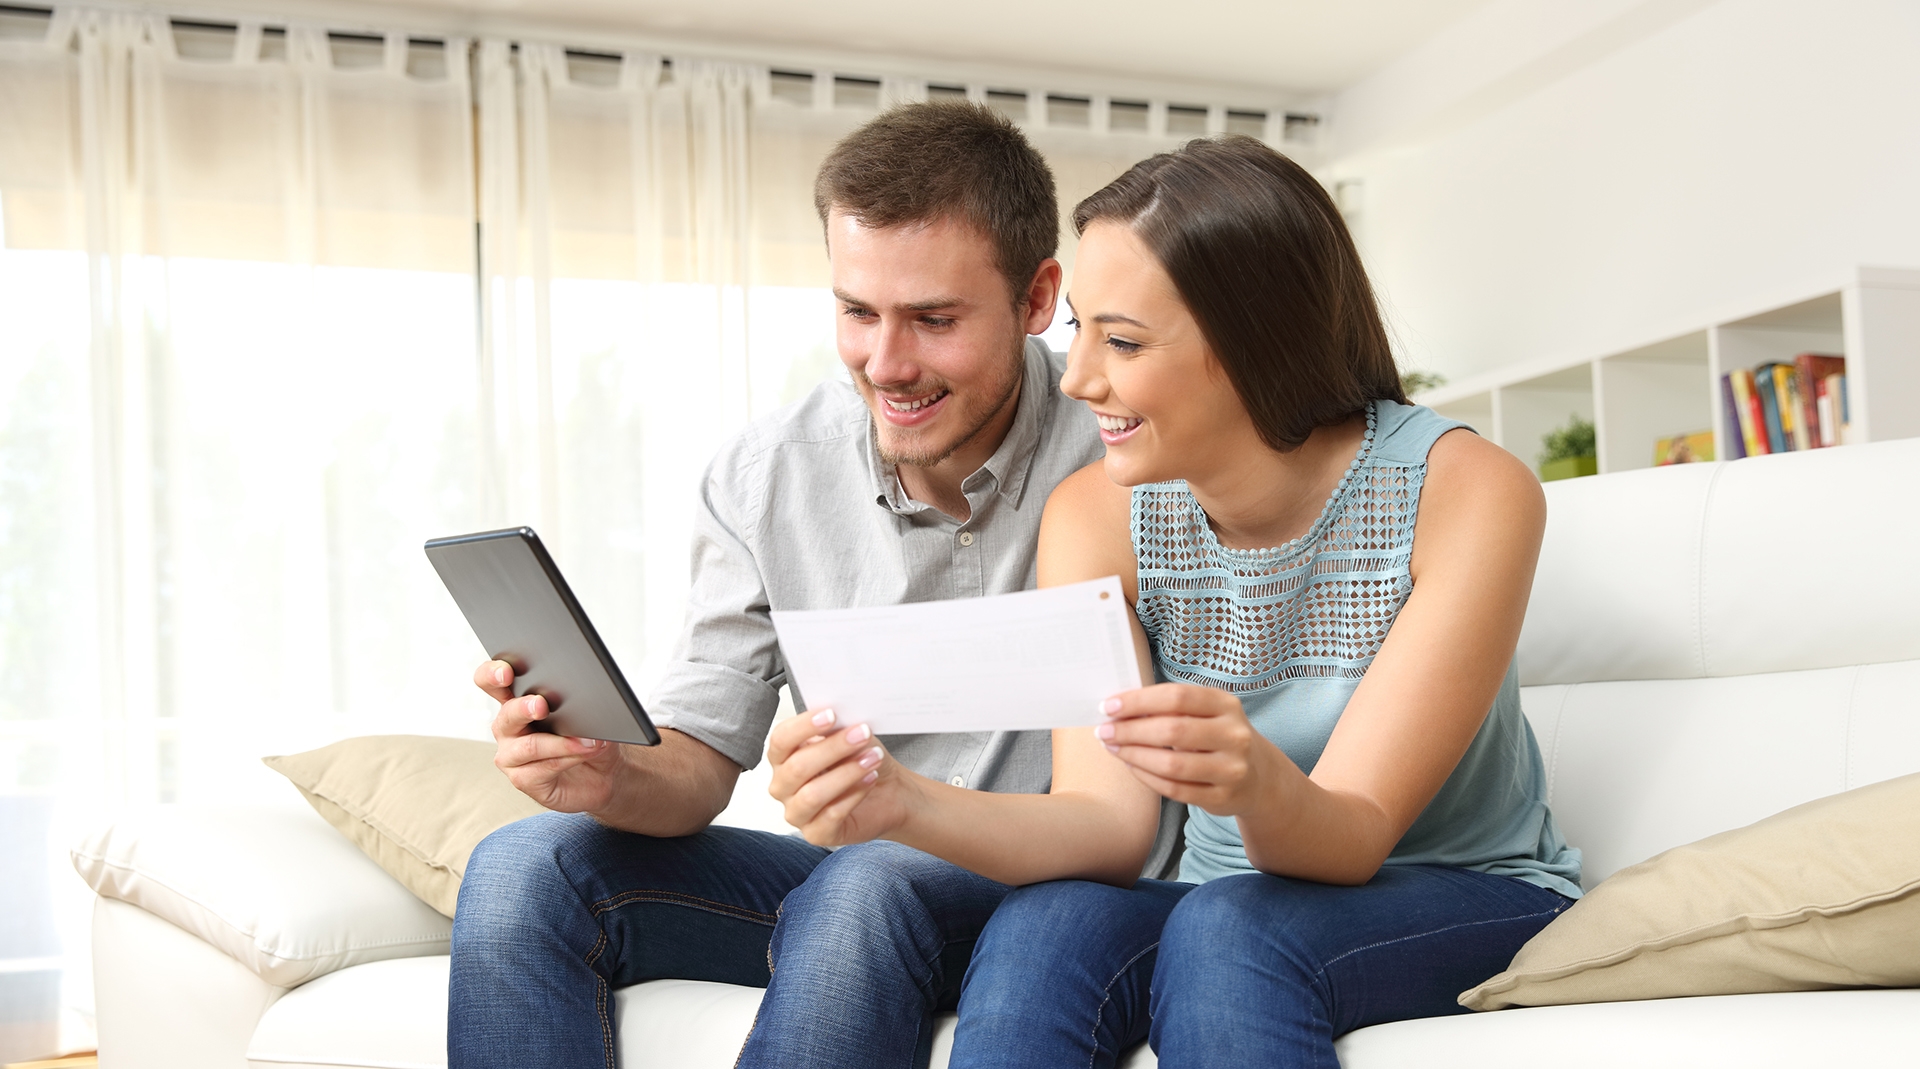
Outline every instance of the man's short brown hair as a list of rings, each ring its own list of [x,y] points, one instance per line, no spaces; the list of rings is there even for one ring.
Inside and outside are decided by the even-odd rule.
[[[1018,300],[1042,262],[1056,253],[1060,225],[1051,169],[1014,124],[993,109],[967,102],[943,101],[904,105],[888,110],[841,140],[825,158],[815,182],[815,206],[824,225],[835,208],[874,229],[928,223],[944,217],[956,218],[980,230],[995,246],[996,265]]]

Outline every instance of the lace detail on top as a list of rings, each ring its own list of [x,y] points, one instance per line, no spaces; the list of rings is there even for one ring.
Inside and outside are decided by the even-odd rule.
[[[1166,678],[1247,695],[1299,677],[1363,677],[1412,588],[1409,567],[1415,518],[1426,464],[1376,461],[1377,405],[1368,405],[1366,438],[1313,526],[1301,537],[1277,548],[1238,550],[1222,546],[1185,482],[1152,483],[1134,490],[1132,524],[1139,585],[1137,612]]]

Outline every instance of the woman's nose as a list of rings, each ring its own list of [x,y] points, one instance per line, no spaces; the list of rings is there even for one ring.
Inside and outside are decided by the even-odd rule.
[[[1060,388],[1063,393],[1072,398],[1083,401],[1095,400],[1102,389],[1102,381],[1097,366],[1097,357],[1087,351],[1090,347],[1083,344],[1082,336],[1077,335],[1069,347],[1067,368],[1061,379]]]

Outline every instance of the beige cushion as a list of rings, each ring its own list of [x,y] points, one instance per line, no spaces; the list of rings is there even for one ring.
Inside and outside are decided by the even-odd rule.
[[[483,837],[507,824],[545,811],[543,807],[515,789],[493,763],[494,744],[461,739],[417,736],[373,736],[348,739],[307,753],[262,758],[267,765],[293,781],[316,811],[405,887],[442,914],[452,917],[468,857]]]
[[[1910,775],[1816,800],[1753,824],[1665,852],[1609,878],[1522,947],[1507,970],[1460,996],[1459,1003],[1473,1009],[1865,986],[1920,986],[1920,775]]]

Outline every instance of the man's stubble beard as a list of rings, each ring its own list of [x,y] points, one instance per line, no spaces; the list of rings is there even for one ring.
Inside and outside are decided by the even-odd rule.
[[[1014,358],[1008,362],[1009,376],[995,391],[995,401],[984,408],[966,431],[938,452],[893,451],[889,448],[878,424],[877,418],[870,410],[869,417],[872,436],[882,460],[889,465],[928,468],[934,467],[977,439],[1015,397],[1024,379],[1025,365],[1025,333],[1017,335]],[[861,371],[854,372],[881,405],[885,403],[870,380]],[[960,401],[955,395],[951,400]]]

